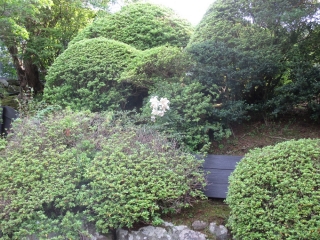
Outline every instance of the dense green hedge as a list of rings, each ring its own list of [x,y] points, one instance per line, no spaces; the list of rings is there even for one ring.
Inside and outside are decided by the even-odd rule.
[[[96,38],[81,41],[71,46],[55,60],[54,64],[50,68],[46,80],[46,87],[44,93],[44,98],[51,103],[57,103],[63,106],[69,106],[75,109],[89,109],[93,111],[98,111],[108,109],[117,109],[126,104],[127,98],[132,92],[132,86],[120,81],[120,75],[127,66],[130,61],[137,53],[136,49],[126,44],[116,41],[103,38]]]
[[[179,18],[171,9],[148,3],[136,3],[125,6],[118,12],[99,18],[81,32],[75,38],[70,44],[73,44],[84,39],[104,37],[126,43],[138,49],[143,50],[162,45],[168,44],[173,46],[184,47],[186,46],[193,31],[191,24],[184,20]]]
[[[293,140],[277,144],[278,145],[253,150],[246,155],[237,166],[230,178],[230,184],[228,194],[226,201],[231,209],[231,213],[228,223],[236,239],[319,239],[320,219],[320,140],[303,139],[296,141]]]
[[[199,168],[202,162],[197,160],[192,155],[179,150],[174,142],[168,140],[162,135],[145,127],[140,127],[130,124],[130,119],[127,114],[76,112],[67,109],[37,118],[26,117],[16,121],[13,128],[14,134],[9,135],[6,141],[0,138],[0,234],[5,239],[20,239],[24,236],[35,234],[44,239],[53,231],[56,235],[56,239],[79,239],[79,235],[84,236],[88,234],[81,227],[84,222],[90,221],[94,223],[98,231],[105,233],[112,229],[124,226],[130,227],[135,223],[142,221],[146,223],[160,223],[159,215],[164,212],[174,211],[186,206],[197,198],[203,196],[197,187],[204,185],[203,173]]]
[[[140,87],[145,88],[149,90],[157,83],[166,82],[178,82],[184,78],[189,67],[190,69],[191,61],[189,55],[184,51],[177,47],[169,46],[162,46],[156,47],[142,51],[139,51],[136,57],[131,61],[126,69],[121,76],[122,80],[131,82]]]

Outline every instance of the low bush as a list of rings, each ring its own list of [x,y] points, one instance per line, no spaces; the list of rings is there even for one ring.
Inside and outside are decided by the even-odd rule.
[[[169,141],[162,135],[146,128],[129,124],[130,118],[125,114],[78,112],[73,112],[67,109],[38,117],[25,117],[15,121],[13,129],[14,133],[10,134],[6,140],[0,140],[0,236],[4,239],[20,239],[25,236],[35,234],[41,238],[46,238],[50,233],[54,233],[55,239],[79,239],[79,234],[83,236],[88,234],[82,227],[83,223],[89,221],[95,224],[97,229],[103,233],[122,226],[130,227],[137,222],[160,222],[159,217],[162,212],[174,211],[186,206],[199,197],[203,196],[199,189],[204,183],[202,171],[198,169],[202,162],[195,160],[193,156],[178,149],[173,141]]]
[[[293,140],[281,143],[276,145],[250,151],[239,163],[230,178],[230,184],[226,201],[231,209],[230,217],[228,221],[228,226],[232,229],[235,239],[319,239],[320,229],[320,140],[302,139],[297,141]]]

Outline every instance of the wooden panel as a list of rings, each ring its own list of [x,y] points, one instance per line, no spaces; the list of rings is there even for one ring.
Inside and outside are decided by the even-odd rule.
[[[203,165],[204,168],[208,168],[225,169],[235,169],[236,163],[240,161],[242,158],[242,156],[237,156],[219,155],[208,155],[205,159],[205,161]]]
[[[204,168],[205,172],[210,171],[210,172],[206,177],[207,181],[210,183],[228,184],[228,178],[233,171],[234,170],[230,170],[212,169],[205,169]]]
[[[207,197],[218,198],[226,198],[227,194],[228,186],[228,184],[212,184],[208,186],[207,186],[204,192],[204,193]]]
[[[205,172],[209,172],[206,177],[209,184],[205,188],[204,193],[207,197],[218,198],[226,198],[229,184],[228,179],[230,175],[234,170],[237,164],[242,158],[242,156],[215,155],[208,155],[205,159],[205,161],[203,165],[203,169]]]
[[[3,121],[2,125],[2,129],[1,131],[4,136],[6,136],[10,130],[12,121],[18,117],[18,112],[12,108],[8,106],[4,106],[3,109],[3,113],[2,117]]]

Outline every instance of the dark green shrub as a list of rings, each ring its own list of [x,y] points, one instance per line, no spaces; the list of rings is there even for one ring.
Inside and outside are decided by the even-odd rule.
[[[99,18],[81,32],[75,38],[70,44],[86,39],[101,37],[112,39],[128,44],[138,49],[143,50],[167,44],[180,47],[186,47],[193,30],[190,23],[178,17],[171,9],[148,3],[135,3],[123,7],[119,12]]]
[[[120,76],[122,72],[127,66],[130,61],[136,54],[136,49],[120,42],[103,38],[95,38],[81,41],[71,46],[55,60],[54,64],[50,68],[46,80],[46,87],[44,93],[44,100],[64,106],[69,106],[74,109],[89,109],[93,111],[97,111],[109,109],[118,109],[126,104],[127,99],[133,91],[131,85],[120,81]]]
[[[246,155],[237,166],[230,178],[230,184],[228,194],[226,201],[231,209],[231,213],[228,223],[236,239],[319,239],[320,229],[320,140],[303,139],[296,141],[293,140],[277,144],[278,145],[253,150]]]
[[[3,235],[3,239],[20,239],[24,236],[34,234],[45,239],[49,233],[55,233],[57,239],[79,239],[79,235],[88,235],[81,227],[86,221],[92,221],[100,231],[105,233],[111,228],[116,228],[120,226],[128,226],[140,221],[150,222],[154,221],[158,222],[160,213],[181,208],[185,206],[203,194],[195,187],[204,185],[204,179],[200,169],[201,161],[195,160],[193,156],[179,150],[173,142],[169,142],[165,137],[147,128],[140,127],[128,124],[129,118],[124,114],[118,116],[108,113],[73,112],[69,110],[65,110],[38,117],[27,117],[16,120],[13,129],[14,133],[9,135],[6,141],[0,139],[0,231]]]
[[[163,117],[157,117],[155,121],[152,125],[157,127],[160,131],[164,132],[168,135],[180,140],[180,142],[184,143],[188,149],[194,151],[202,149],[206,151],[209,144],[209,137],[208,133],[209,129],[213,130],[216,139],[228,136],[229,131],[225,131],[225,130],[220,122],[211,122],[210,120],[213,108],[212,105],[212,99],[210,96],[206,96],[203,92],[205,89],[199,82],[187,83],[180,82],[176,83],[160,82],[162,83],[157,83],[151,91],[150,96],[146,101],[142,111],[144,116],[151,117],[150,97],[157,96],[160,98],[167,98],[170,102],[170,109],[165,113]]]

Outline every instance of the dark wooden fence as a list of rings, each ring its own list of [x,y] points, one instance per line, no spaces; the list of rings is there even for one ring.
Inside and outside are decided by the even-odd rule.
[[[8,106],[0,106],[0,137],[2,136],[6,136],[10,130],[12,121],[18,117],[18,112],[12,108]]]
[[[208,155],[205,159],[203,166],[205,172],[209,172],[207,176],[208,184],[206,187],[204,192],[207,197],[216,198],[226,198],[229,183],[228,182],[228,178],[235,168],[237,163],[244,157],[242,156],[216,155]]]

